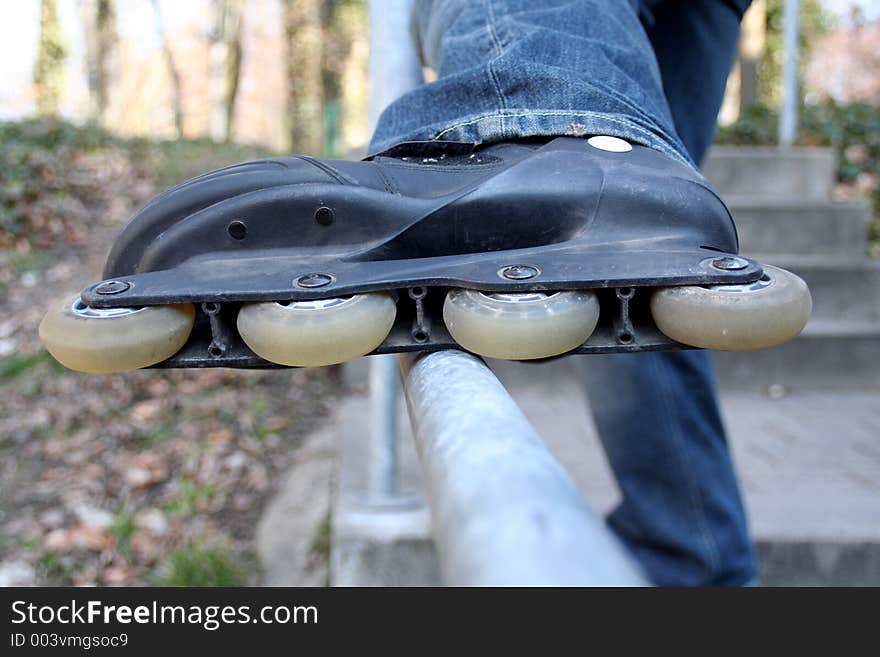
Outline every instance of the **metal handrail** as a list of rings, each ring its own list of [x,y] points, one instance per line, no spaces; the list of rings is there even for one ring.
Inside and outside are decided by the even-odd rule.
[[[369,81],[370,86],[369,109],[370,132],[374,129],[382,110],[395,99],[423,82],[422,72],[414,42],[408,37],[413,0],[371,0],[369,7],[370,44]],[[370,453],[369,494],[371,501],[380,506],[387,504],[397,493],[397,401],[399,394],[399,377],[394,356],[372,356],[370,366]]]
[[[783,147],[790,147],[796,142],[798,130],[798,117],[800,100],[798,84],[799,50],[799,24],[800,0],[784,0],[784,27],[783,31],[784,61],[782,76],[783,92],[779,123],[779,144]]]
[[[398,357],[407,405],[416,438],[432,519],[433,530],[445,583],[456,585],[643,585],[645,581],[623,547],[599,519],[594,516],[574,484],[546,447],[509,394],[482,360],[457,350]],[[371,123],[375,124],[381,110],[398,96],[421,82],[421,71],[413,43],[407,38],[412,0],[374,0],[370,4],[371,48]],[[393,356],[373,356],[371,364],[371,434],[370,495],[375,504],[384,505],[397,494],[397,409],[398,387]]]
[[[452,350],[414,356],[408,353],[399,357],[405,396],[423,472],[435,540],[444,580],[449,585],[526,585],[638,586],[646,583],[634,561],[601,521],[592,513],[573,481],[549,451],[510,395],[482,360],[462,352]]]

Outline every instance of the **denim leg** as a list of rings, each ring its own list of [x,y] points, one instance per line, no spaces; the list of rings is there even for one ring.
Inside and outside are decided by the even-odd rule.
[[[740,21],[751,0],[689,0],[685,3],[674,0],[648,0],[649,7],[645,13],[646,30],[660,69],[664,93],[673,118],[675,129],[694,162],[701,164],[715,131],[717,116],[725,92],[727,79],[735,57],[739,36]]]
[[[742,585],[755,577],[755,563],[738,488],[716,401],[712,365],[707,352],[684,351],[680,352],[606,355],[575,358],[587,389],[599,435],[624,499],[610,515],[607,523],[636,556],[651,580],[660,585]]]
[[[370,147],[372,154],[404,142],[441,140],[474,143],[488,143],[532,136],[609,134],[649,146],[688,163],[687,151],[676,135],[671,115],[663,93],[661,76],[635,2],[618,0],[422,0],[417,3],[415,26],[424,60],[439,74],[436,81],[417,88],[391,104],[381,116]]]
[[[623,502],[608,518],[609,525],[633,551],[654,582],[672,585],[740,585],[754,581],[757,567],[740,494],[717,405],[714,371],[708,351],[686,351],[579,358],[579,365],[603,445],[623,495]],[[679,135],[695,161],[702,160],[715,128],[715,121],[738,38],[740,19],[748,4],[746,0],[693,0],[689,3],[654,1],[646,27],[663,76],[664,87]]]

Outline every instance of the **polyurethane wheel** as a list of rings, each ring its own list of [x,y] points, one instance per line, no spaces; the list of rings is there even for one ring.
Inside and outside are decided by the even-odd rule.
[[[347,297],[309,301],[252,303],[243,305],[238,315],[237,326],[242,339],[258,356],[277,364],[303,367],[320,366],[340,363],[366,355],[382,343],[390,331],[396,315],[396,306],[390,295],[384,292],[373,292]]]
[[[751,284],[733,285],[668,287],[655,290],[651,300],[651,311],[658,328],[668,337],[691,346],[720,350],[748,350],[768,348],[790,341],[801,332],[810,317],[812,305],[809,289],[802,279],[788,271],[775,267],[765,265],[762,278]]]
[[[525,360],[549,357],[570,351],[587,340],[595,328],[599,314],[598,300],[592,291],[583,291],[508,293],[487,293],[464,289],[453,289],[448,292],[444,304],[443,315],[446,326],[455,341],[468,351],[488,357],[513,360]]]
[[[78,298],[53,305],[43,319],[39,327],[41,341],[52,356],[69,369],[91,373],[111,373],[137,369],[158,363],[175,354],[184,344],[188,338],[194,322],[194,308],[192,304],[100,309],[88,307]]]

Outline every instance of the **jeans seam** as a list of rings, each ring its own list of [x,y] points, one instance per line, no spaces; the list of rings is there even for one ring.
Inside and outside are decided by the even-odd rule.
[[[614,123],[640,134],[645,141],[646,145],[654,144],[663,141],[648,131],[634,123],[596,112],[575,110],[531,110],[518,112],[507,110],[503,110],[481,115],[475,118],[460,122],[447,127],[435,134],[431,141],[439,141],[446,134],[455,130],[492,118],[499,118],[498,114],[504,114],[506,118],[551,117],[569,116],[567,117],[595,118]],[[681,156],[676,155],[681,160]]]
[[[653,136],[650,132],[628,121],[597,112],[578,110],[533,110],[513,111],[507,109],[480,115],[478,117],[454,124],[435,134],[435,140],[450,131],[488,119],[495,118],[497,114],[503,113],[509,118],[522,118],[534,116],[556,116],[589,117],[610,121],[638,131],[644,134]]]
[[[678,423],[672,421],[675,410],[675,405],[670,398],[669,392],[665,385],[661,385],[658,390],[660,399],[664,407],[663,419],[669,435],[675,440],[675,452],[678,459],[678,464],[684,476],[691,500],[691,510],[697,522],[700,539],[706,549],[710,568],[712,573],[716,573],[720,565],[720,557],[718,549],[708,525],[705,510],[699,490],[694,488],[688,473],[692,471],[686,452],[683,448],[683,437],[679,429]],[[649,359],[650,365],[655,370],[653,380],[658,381],[663,379],[656,370],[656,358]]]
[[[440,141],[444,135],[452,131],[490,119],[499,119],[498,114],[503,113],[506,118],[554,117],[591,118],[619,125],[624,128],[624,132],[618,135],[622,138],[657,150],[690,167],[695,168],[693,164],[673,147],[669,142],[634,122],[624,119],[616,118],[605,113],[579,110],[512,110],[508,109],[485,114],[454,124],[434,133],[428,140],[433,141]],[[553,132],[548,134],[563,136],[568,133]],[[606,134],[601,132],[596,132],[592,134]]]
[[[495,14],[492,5],[492,0],[484,0],[484,4],[486,11],[486,25],[496,53],[496,58],[501,57],[503,50],[495,28]],[[503,91],[494,66],[494,59],[488,62],[487,69],[500,105],[502,109],[507,110],[507,101]],[[499,130],[503,138],[506,134],[506,128],[503,115],[498,117],[499,121]]]

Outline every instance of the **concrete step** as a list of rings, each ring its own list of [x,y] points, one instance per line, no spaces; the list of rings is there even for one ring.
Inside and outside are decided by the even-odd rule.
[[[821,320],[840,320],[850,322],[880,322],[880,261],[864,257],[852,258],[836,256],[825,256],[765,254],[752,254],[747,254],[762,263],[774,265],[791,271],[804,279],[810,288],[813,300],[813,318]]]
[[[871,214],[869,205],[862,201],[849,201],[765,199],[751,197],[725,196],[735,220],[740,238],[740,250],[746,252],[766,252],[863,256],[867,250]]]
[[[704,175],[725,195],[741,195],[753,198],[782,198],[806,200],[817,200],[830,199],[836,171],[836,158],[833,149],[816,148],[738,147],[716,146],[711,148],[703,169]]]
[[[721,403],[761,563],[761,582],[767,585],[880,585],[880,444],[880,409],[874,391],[844,391],[829,387],[820,391],[796,391],[772,398],[762,392],[722,391]],[[365,417],[369,407],[364,396],[351,396],[341,403],[332,419],[340,435],[343,456],[334,516],[333,580],[336,585],[436,585],[441,581],[432,542],[429,515],[412,501],[423,493],[418,461],[401,404],[400,487],[407,495],[396,505],[389,503],[372,508],[363,504],[369,459],[369,444],[362,424],[351,419]],[[493,368],[561,464],[573,478],[596,513],[605,515],[621,498],[605,460],[579,379],[578,367],[590,367],[591,357],[576,357],[535,364],[490,361]]]
[[[810,321],[801,336],[786,344],[766,350],[737,352],[714,352],[720,385],[726,389],[760,391],[772,387],[779,390],[871,390],[880,392],[880,322],[829,320],[815,319]]]
[[[756,543],[761,575],[760,580],[762,586],[788,586],[838,586],[859,587],[880,585],[880,541],[845,540],[766,540],[758,539]]]

